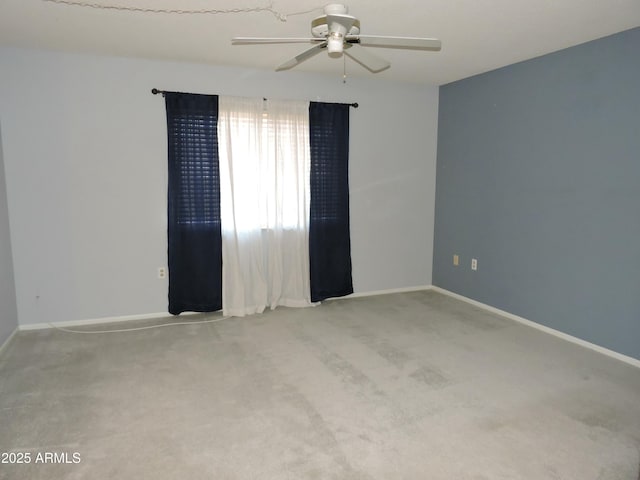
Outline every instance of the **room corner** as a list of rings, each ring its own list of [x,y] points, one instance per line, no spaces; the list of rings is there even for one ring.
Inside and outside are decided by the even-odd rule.
[[[17,310],[11,241],[7,195],[7,183],[5,178],[5,174],[2,143],[2,127],[0,122],[0,303],[2,307],[0,311],[0,354],[8,345],[9,341],[17,330],[18,326]]]

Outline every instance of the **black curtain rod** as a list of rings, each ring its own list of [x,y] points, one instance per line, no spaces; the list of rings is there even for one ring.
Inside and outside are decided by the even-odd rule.
[[[164,97],[165,93],[169,93],[168,92],[161,90],[156,89],[158,88],[152,88],[151,91],[151,93],[155,95],[160,94]],[[346,104],[354,108],[358,108],[360,104],[356,103],[349,103],[351,104]],[[264,100],[267,100],[265,97]]]

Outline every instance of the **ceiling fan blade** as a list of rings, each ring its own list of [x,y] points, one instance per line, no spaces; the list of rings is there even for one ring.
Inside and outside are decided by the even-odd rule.
[[[323,38],[274,38],[252,37],[233,37],[232,40],[232,44],[236,45],[247,44],[273,44],[296,43],[312,43],[326,40]]]
[[[392,48],[408,49],[441,50],[441,41],[437,39],[433,38],[403,37],[376,36],[357,35],[359,36],[347,36],[347,42],[353,41],[362,45],[368,46]]]
[[[366,49],[357,44],[346,44],[343,53],[362,65],[373,73],[377,73],[390,67],[390,63],[366,50]]]
[[[296,66],[306,60],[314,56],[322,51],[327,46],[327,42],[323,40],[323,42],[308,49],[298,55],[290,60],[282,64],[276,68],[276,71],[280,71],[290,69]]]

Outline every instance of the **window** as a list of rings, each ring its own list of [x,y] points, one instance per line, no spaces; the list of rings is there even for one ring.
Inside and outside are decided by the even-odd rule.
[[[180,197],[175,214],[177,223],[181,225],[218,225],[220,216],[219,203],[217,197],[217,189],[212,186],[219,184],[217,164],[212,161],[213,157],[212,152],[217,143],[217,139],[209,134],[215,130],[215,119],[211,114],[202,113],[193,115],[185,114],[179,115],[174,118],[170,135],[174,136],[171,143],[183,159],[176,167],[178,175],[175,176]]]
[[[221,179],[221,196],[223,231],[250,231],[256,229],[266,229],[307,230],[309,213],[309,174],[310,168],[308,102],[268,102],[258,99],[252,99],[221,97],[220,102],[218,129],[220,139]]]

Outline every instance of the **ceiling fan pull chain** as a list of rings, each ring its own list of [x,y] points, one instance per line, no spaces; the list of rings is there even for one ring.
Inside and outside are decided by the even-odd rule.
[[[347,76],[346,71],[346,57],[343,53],[343,84],[346,84],[346,80]]]

